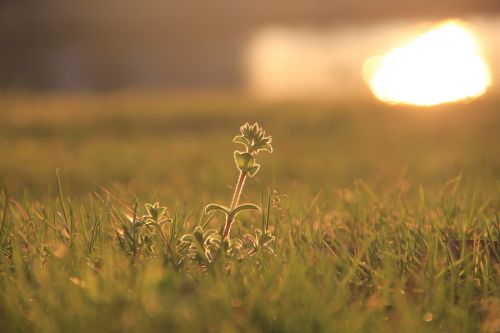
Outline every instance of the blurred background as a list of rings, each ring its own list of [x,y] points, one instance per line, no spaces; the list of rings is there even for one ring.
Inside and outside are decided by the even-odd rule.
[[[0,89],[93,91],[131,89],[236,89],[255,92],[259,74],[254,74],[263,68],[262,52],[269,58],[271,52],[285,52],[283,58],[292,72],[297,70],[297,62],[307,62],[303,66],[313,68],[311,56],[331,59],[324,65],[333,82],[314,83],[319,87],[330,84],[339,89],[330,89],[334,96],[350,93],[358,94],[366,91],[360,84],[360,60],[374,52],[382,52],[397,45],[399,41],[431,23],[450,18],[466,18],[472,20],[489,46],[489,59],[497,61],[500,37],[500,2],[493,0],[425,0],[412,2],[389,0],[370,1],[360,0],[277,0],[263,2],[222,0],[206,2],[175,0],[141,2],[128,0],[87,1],[83,0],[7,1],[0,2]],[[283,41],[307,41],[297,47],[280,49],[273,39],[274,50],[261,51],[270,37]],[[324,52],[318,56],[313,54],[318,49]],[[311,50],[297,54],[297,49]]]
[[[500,2],[496,0],[431,0],[409,1],[383,0],[277,0],[262,2],[243,0],[192,1],[186,0],[29,1],[0,1],[0,183],[13,194],[41,196],[54,195],[56,167],[60,169],[67,192],[77,196],[106,187],[137,194],[154,195],[170,201],[194,199],[201,201],[228,196],[236,174],[231,152],[235,148],[231,140],[242,123],[258,121],[274,137],[275,153],[262,157],[263,168],[248,192],[268,187],[287,193],[316,194],[319,189],[334,192],[361,178],[380,188],[391,186],[416,189],[419,184],[437,187],[462,173],[476,186],[495,190],[500,170],[499,68],[500,64]],[[474,73],[464,76],[462,69],[482,68],[478,99],[424,108],[378,101],[370,91],[375,75],[367,79],[367,69],[376,57],[410,41],[446,19],[455,19],[476,37],[477,50],[461,35],[456,44],[448,34],[453,53],[428,71],[420,86],[412,86],[413,78],[403,83],[412,94],[431,88],[430,93],[449,85],[473,83]],[[412,65],[426,57],[434,58],[444,39],[427,48],[428,53],[415,53],[403,68],[420,68]],[[431,75],[449,62],[452,66],[443,85]],[[402,86],[396,78],[391,87],[397,94]],[[399,73],[389,66],[385,79]],[[467,59],[457,46],[466,46]],[[382,79],[381,91],[388,87]]]

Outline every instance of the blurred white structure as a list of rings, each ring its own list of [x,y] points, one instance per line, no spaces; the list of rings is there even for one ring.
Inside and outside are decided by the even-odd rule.
[[[268,27],[257,32],[250,41],[244,60],[245,76],[248,90],[258,98],[269,99],[347,99],[366,97],[371,94],[368,84],[363,80],[363,64],[371,57],[384,54],[421,34],[438,22],[411,22],[405,21],[361,26],[348,26],[333,28],[329,30],[321,30],[308,28]],[[487,94],[500,94],[500,86],[496,80],[500,80],[500,16],[489,17],[483,16],[461,19],[474,34],[490,67],[493,80],[492,86],[488,89]]]

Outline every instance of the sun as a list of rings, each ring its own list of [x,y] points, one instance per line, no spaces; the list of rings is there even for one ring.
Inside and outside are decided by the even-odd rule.
[[[485,93],[491,82],[491,76],[489,68],[485,60],[482,56],[477,41],[473,35],[462,22],[454,20],[444,22],[424,33],[405,45],[394,49],[382,56],[373,57],[367,60],[363,67],[363,74],[373,93],[379,100],[391,103],[403,103],[416,105],[427,106],[477,97]]]

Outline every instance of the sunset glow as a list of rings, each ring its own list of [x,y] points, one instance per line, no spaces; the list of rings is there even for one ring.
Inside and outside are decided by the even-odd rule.
[[[477,97],[483,94],[491,83],[491,75],[487,64],[482,56],[477,42],[472,33],[460,21],[447,21],[400,47],[396,48],[381,56],[372,57],[365,62],[363,69],[363,74],[373,93],[379,100],[391,103],[403,103],[427,106]]]

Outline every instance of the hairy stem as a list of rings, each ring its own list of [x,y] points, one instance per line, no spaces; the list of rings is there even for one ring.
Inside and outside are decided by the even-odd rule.
[[[241,171],[236,185],[232,200],[230,207],[231,212],[238,204],[247,175],[247,172],[243,171]]]
[[[230,207],[230,212],[237,206],[243,189],[247,174],[247,172],[243,171],[241,171],[234,191],[232,201]],[[234,217],[231,213],[227,217],[223,232],[223,239],[227,238],[229,235],[229,231],[230,233],[231,226],[234,220]]]

